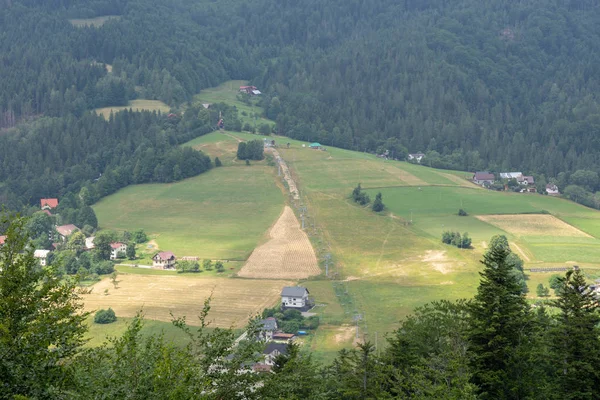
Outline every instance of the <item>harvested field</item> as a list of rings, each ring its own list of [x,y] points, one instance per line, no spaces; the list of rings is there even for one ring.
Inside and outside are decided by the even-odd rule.
[[[313,275],[317,275],[321,272],[318,266],[316,256],[308,237],[301,229],[298,221],[290,207],[286,206],[282,214],[269,233],[271,240],[255,249],[238,275],[242,277],[254,278],[283,279],[303,279]]]
[[[441,251],[427,250],[425,254],[422,258],[422,261],[427,263],[433,267],[437,271],[443,274],[446,274],[453,271],[454,263],[447,256],[445,251]]]
[[[189,325],[197,325],[204,301],[212,294],[211,310],[209,316],[215,327],[243,327],[250,316],[260,312],[265,308],[274,306],[278,302],[282,287],[292,285],[290,281],[275,280],[271,281],[247,280],[220,278],[208,278],[193,276],[137,275],[121,274],[118,278],[118,289],[115,288],[109,279],[105,279],[93,286],[92,293],[83,296],[85,309],[89,311],[111,307],[118,317],[133,317],[142,307],[146,318],[161,321],[171,321],[170,311],[177,317],[186,316]],[[108,288],[108,296],[104,293]]]
[[[146,111],[155,111],[165,113],[169,112],[170,108],[169,106],[161,101],[157,100],[150,100],[139,99],[128,102],[130,103],[126,106],[119,106],[99,108],[95,109],[95,112],[100,115],[104,116],[105,120],[109,118],[111,112],[116,113],[120,111],[132,109],[132,110],[137,112],[145,110]]]
[[[525,214],[519,215],[493,215],[477,216],[478,219],[498,227],[507,232],[517,236],[538,236],[571,237],[593,237],[588,234],[578,229],[551,215]]]
[[[385,171],[404,182],[407,185],[416,186],[421,185],[425,186],[429,184],[428,183],[419,178],[412,174],[402,169],[394,167],[389,168],[385,168]]]

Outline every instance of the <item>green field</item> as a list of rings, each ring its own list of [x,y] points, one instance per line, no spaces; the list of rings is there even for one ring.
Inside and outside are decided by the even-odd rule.
[[[138,99],[130,101],[127,106],[116,106],[110,107],[98,108],[94,110],[97,114],[104,116],[104,118],[109,119],[111,112],[116,113],[120,111],[132,109],[134,111],[155,111],[165,113],[169,112],[170,108],[169,106],[161,101],[157,100],[150,100]],[[112,70],[112,66],[109,71],[110,73]]]
[[[148,184],[131,186],[103,199],[94,206],[101,228],[130,231],[142,228],[153,237],[161,250],[172,251],[178,256],[195,256],[214,259],[246,259],[254,248],[262,239],[270,225],[274,223],[283,208],[283,198],[280,190],[275,184],[273,168],[262,165],[249,166],[222,167],[183,181],[171,184]]]

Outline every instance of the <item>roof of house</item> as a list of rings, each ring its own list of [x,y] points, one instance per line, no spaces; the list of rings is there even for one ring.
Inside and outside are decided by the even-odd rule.
[[[527,182],[528,184],[532,184],[534,183],[534,179],[533,176],[520,176],[522,177],[518,177],[517,180],[519,182]]]
[[[166,261],[171,260],[175,258],[174,254],[171,252],[159,252],[153,257],[154,259],[158,257],[160,259],[164,261]]]
[[[260,321],[260,322],[262,325],[262,330],[273,331],[277,329],[277,323],[275,318],[271,317],[268,318]]]
[[[518,178],[522,176],[523,176],[522,172],[504,172],[499,174],[501,179],[509,179]]]
[[[281,332],[277,332],[273,334],[273,338],[276,339],[283,339],[287,340],[291,339],[296,335],[294,334],[290,334]]]
[[[66,224],[68,225],[58,226],[57,225],[56,229],[59,234],[63,236],[68,236],[74,232],[74,231],[79,230],[79,228],[73,224]]]
[[[45,213],[49,216],[52,216],[52,214],[48,209],[45,209],[41,211]]]
[[[270,372],[272,368],[270,365],[266,364],[257,363],[252,366],[254,372]]]
[[[411,157],[423,157],[426,155],[422,153],[412,153],[408,155]]]
[[[120,247],[124,246],[124,243],[118,242],[114,242],[110,244],[111,246],[111,248],[116,249],[120,248]]]
[[[209,103],[202,103],[202,105],[205,109],[209,109],[209,108],[211,104]]]
[[[495,178],[494,174],[487,172],[476,172],[474,176],[474,180],[494,180]]]
[[[43,198],[40,200],[41,206],[42,209],[45,206],[47,206],[51,208],[56,208],[58,205],[58,199],[54,198]]]
[[[256,95],[260,95],[262,93],[258,90],[252,90],[252,94]]]
[[[92,249],[96,246],[94,244],[95,236],[93,236],[85,239],[85,247],[88,249]]]
[[[312,143],[308,146],[313,147],[321,147],[321,144],[317,142],[313,142],[315,143]]]
[[[297,286],[293,287],[285,287],[282,289],[281,296],[292,297],[302,297],[305,293],[309,293],[307,289],[303,287]]]
[[[6,237],[7,236],[3,235],[1,236],[0,237],[0,245],[4,244],[6,239]]]
[[[49,250],[39,249],[34,251],[34,257],[39,258],[46,258],[49,252],[50,252]]]
[[[558,189],[557,185],[553,184],[547,184],[546,187],[546,189],[557,190],[558,190]]]
[[[277,350],[278,351],[282,354],[287,354],[287,344],[283,343],[269,342],[263,352],[263,354],[272,354],[273,352]]]

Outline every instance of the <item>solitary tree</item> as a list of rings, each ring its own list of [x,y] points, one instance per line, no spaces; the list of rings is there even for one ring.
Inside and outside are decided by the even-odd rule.
[[[202,265],[204,270],[208,271],[212,270],[213,266],[212,265],[212,260],[208,259],[204,259]]]
[[[127,258],[130,260],[134,260],[136,257],[136,252],[135,243],[133,242],[131,242],[127,244],[126,253]]]
[[[224,266],[222,262],[222,261],[218,260],[220,261],[216,261],[215,266],[216,271],[219,273],[225,272],[224,271]]]
[[[385,207],[382,201],[382,195],[380,191],[376,196],[372,206],[372,210],[376,212],[380,212],[384,210]]]
[[[549,288],[545,287],[544,286],[541,282],[537,287],[536,289],[536,293],[538,297],[547,297],[549,294]]]

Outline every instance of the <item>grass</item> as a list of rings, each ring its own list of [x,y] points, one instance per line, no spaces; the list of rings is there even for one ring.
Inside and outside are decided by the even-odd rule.
[[[103,25],[108,21],[113,20],[118,20],[122,17],[118,15],[108,15],[106,16],[101,16],[93,18],[79,19],[69,19],[69,21],[73,26],[78,27],[87,27],[85,26],[99,27]]]
[[[174,252],[176,256],[197,256],[203,259],[246,259],[254,248],[262,241],[269,227],[275,222],[282,210],[284,201],[280,190],[274,182],[274,172],[272,167],[254,165],[250,167],[220,167],[195,177],[171,184],[148,184],[131,186],[103,199],[94,206],[101,228],[132,231],[141,228],[154,237],[160,250]]]
[[[168,113],[171,107],[159,100],[150,100],[138,99],[130,101],[127,106],[118,106],[99,108],[93,110],[98,114],[102,115],[107,120],[110,116],[111,112],[116,113],[120,111],[131,109],[134,111],[140,111],[144,110],[149,111],[154,111],[164,113]]]

